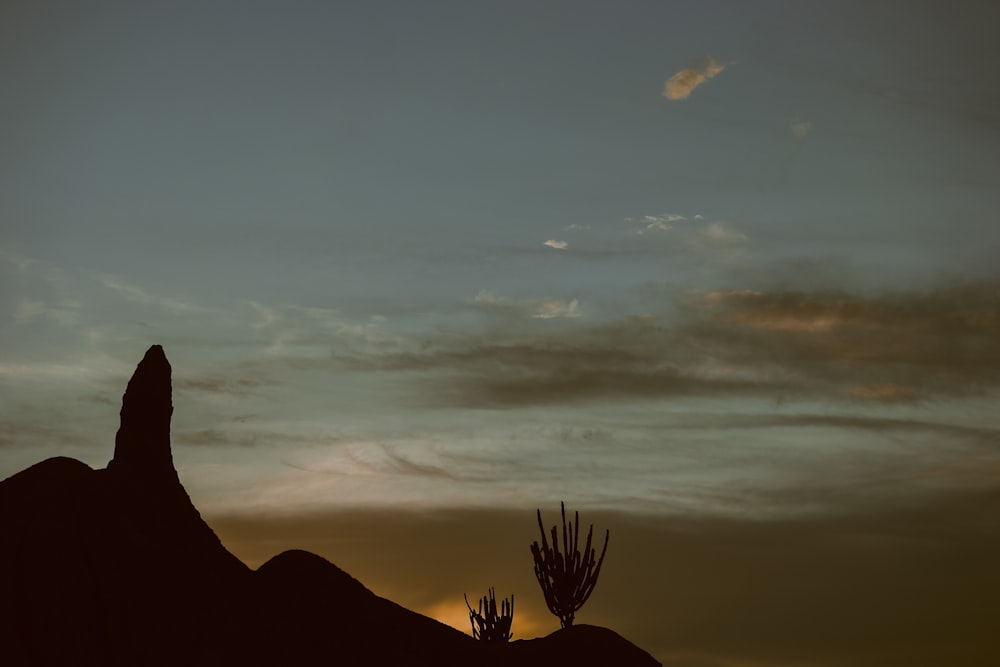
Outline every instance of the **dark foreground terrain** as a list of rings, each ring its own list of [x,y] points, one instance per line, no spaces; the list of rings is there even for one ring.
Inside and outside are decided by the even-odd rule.
[[[95,470],[80,461],[62,457],[48,459],[0,482],[0,664],[7,665],[455,665],[583,665],[650,666],[659,664],[648,654],[609,629],[581,624],[541,638],[492,646],[378,596],[330,562],[306,551],[292,550],[277,555],[254,572],[226,550],[192,504],[174,469],[170,445],[171,393],[170,366],[160,346],[152,346],[138,366],[125,392],[113,458],[105,469]]]

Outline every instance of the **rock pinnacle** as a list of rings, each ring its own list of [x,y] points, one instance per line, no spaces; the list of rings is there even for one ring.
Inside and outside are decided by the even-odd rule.
[[[128,383],[123,399],[120,415],[120,427],[116,436],[114,455],[108,466],[109,470],[139,479],[165,478],[176,480],[177,476],[173,465],[170,444],[170,422],[172,414],[171,389],[171,367],[160,345],[153,345],[147,351]]]

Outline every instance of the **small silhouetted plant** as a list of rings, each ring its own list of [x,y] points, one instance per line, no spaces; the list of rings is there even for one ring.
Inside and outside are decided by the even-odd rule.
[[[479,602],[478,610],[472,608],[466,595],[464,596],[469,612],[472,629],[473,637],[482,641],[491,642],[507,642],[513,635],[511,628],[514,611],[514,595],[510,595],[509,602],[505,597],[502,601],[499,613],[497,607],[494,590],[490,588],[487,596],[483,597]]]
[[[579,512],[575,516],[575,523],[567,524],[564,503],[561,503],[563,544],[564,553],[560,551],[556,525],[551,528],[552,546],[548,544],[540,513],[537,509],[538,526],[541,533],[541,545],[536,541],[530,546],[534,562],[534,570],[549,610],[560,619],[561,627],[566,628],[573,624],[575,613],[579,611],[591,594],[597,581],[609,541],[610,531],[606,531],[605,542],[599,559],[595,559],[595,550],[592,546],[593,525],[590,526],[583,552],[579,552]]]

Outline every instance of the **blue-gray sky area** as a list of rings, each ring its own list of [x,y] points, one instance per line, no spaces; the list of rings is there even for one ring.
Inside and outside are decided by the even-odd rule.
[[[535,507],[555,520],[560,500],[613,532],[603,578],[578,620],[607,624],[674,667],[935,664],[986,645],[976,592],[1000,583],[984,557],[1000,553],[1000,423],[996,411],[1000,377],[1000,41],[1000,9],[990,2],[430,2],[4,2],[0,18],[0,477],[52,455],[72,456],[100,468],[110,457],[124,383],[149,344],[162,344],[174,368],[173,458],[192,499],[234,552],[255,565],[284,548],[310,546],[385,595],[468,630],[461,593],[517,585],[522,638],[555,630],[529,574]],[[492,572],[448,559],[513,548],[511,560],[490,556]],[[416,562],[386,556],[421,552]],[[966,563],[964,579],[945,566]]]

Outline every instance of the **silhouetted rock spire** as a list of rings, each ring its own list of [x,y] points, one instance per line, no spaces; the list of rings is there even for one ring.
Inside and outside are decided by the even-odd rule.
[[[141,479],[163,478],[178,480],[173,464],[170,445],[170,422],[172,414],[171,389],[171,367],[160,345],[153,345],[148,350],[129,381],[124,395],[120,416],[120,427],[116,436],[114,456],[107,469]]]

